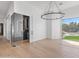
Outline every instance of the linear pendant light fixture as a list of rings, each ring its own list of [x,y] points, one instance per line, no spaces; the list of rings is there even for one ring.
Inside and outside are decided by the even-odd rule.
[[[50,1],[48,9],[49,10],[42,15],[41,16],[42,19],[49,20],[53,20],[60,19],[64,17],[64,13],[62,13],[59,7],[56,3],[56,1]]]

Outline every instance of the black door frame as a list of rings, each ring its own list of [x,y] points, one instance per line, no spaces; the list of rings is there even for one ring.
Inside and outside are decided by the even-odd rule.
[[[4,36],[3,35],[3,23],[0,23],[1,28],[1,32],[0,35]]]
[[[30,30],[30,21],[29,23],[30,17],[29,16],[23,15],[23,33],[23,40],[28,40],[29,42],[30,36],[29,32]],[[25,28],[25,24],[26,26],[28,28]],[[28,19],[24,19],[24,18],[26,18]],[[26,25],[25,23],[26,21]]]

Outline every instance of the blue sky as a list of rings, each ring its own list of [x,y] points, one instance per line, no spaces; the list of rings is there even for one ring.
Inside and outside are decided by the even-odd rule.
[[[69,18],[62,20],[64,21],[62,22],[67,24],[71,22],[75,22],[79,23],[79,17],[75,18]]]

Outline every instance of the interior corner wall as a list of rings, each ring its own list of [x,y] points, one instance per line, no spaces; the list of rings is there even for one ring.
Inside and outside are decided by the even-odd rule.
[[[14,2],[12,1],[9,6],[9,8],[7,12],[6,17],[4,19],[4,36],[7,40],[11,40],[11,16],[14,12]]]
[[[40,9],[38,13],[38,10],[35,10],[36,13],[33,13],[33,30],[34,34],[33,32],[34,36],[33,34],[34,41],[43,40],[41,39],[46,39],[47,38],[46,34],[47,36],[46,30],[47,26],[46,25],[46,20],[41,19],[40,14],[41,16]]]
[[[56,19],[58,20],[52,20],[51,23],[52,23],[51,28],[52,28],[51,31],[52,29],[51,34],[52,32],[51,37],[53,39],[62,39],[62,20],[60,19]]]
[[[49,39],[53,39],[51,38],[52,36],[52,32],[51,34],[52,30],[52,26],[50,25],[52,25],[51,20],[47,20],[46,23],[47,29],[46,27],[47,31],[46,29],[47,33],[47,38]]]
[[[16,40],[22,40],[23,38],[23,16],[20,14],[18,14],[14,13],[13,15],[14,19],[12,19],[12,26],[13,24],[12,29],[13,31],[14,29],[14,32],[12,31],[13,32],[12,35],[13,36],[14,36]]]
[[[47,34],[49,35],[47,35],[49,39],[62,39],[62,20],[60,19],[56,19],[58,20],[47,20]]]

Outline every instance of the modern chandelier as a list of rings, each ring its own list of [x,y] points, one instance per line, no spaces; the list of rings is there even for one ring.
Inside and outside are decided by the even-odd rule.
[[[48,10],[42,15],[41,16],[42,19],[49,20],[53,20],[60,19],[64,17],[64,13],[62,13],[59,7],[55,1],[50,1],[48,8]],[[53,5],[52,6],[52,4],[53,4]]]

